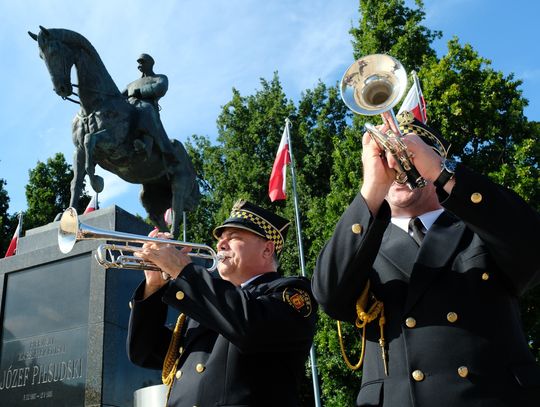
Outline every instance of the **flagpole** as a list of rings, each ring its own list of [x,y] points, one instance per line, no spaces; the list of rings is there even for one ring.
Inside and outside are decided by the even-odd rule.
[[[19,214],[19,222],[18,227],[19,225],[18,234],[17,238],[19,239],[21,237],[23,226],[23,211],[20,211]]]
[[[289,118],[286,118],[285,122],[287,138],[287,142],[289,147],[289,151],[292,183],[294,202],[296,223],[297,235],[299,252],[301,271],[303,277],[306,277],[301,228],[300,215],[296,185],[296,180],[294,160],[292,150],[292,146],[289,128],[290,124]],[[315,407],[321,407],[320,392],[318,380],[318,376],[315,349],[313,344],[310,349],[311,371],[312,369],[313,386],[315,398]]]
[[[183,242],[187,242],[187,220],[186,211],[183,211],[182,214],[183,218],[182,222],[183,228]]]

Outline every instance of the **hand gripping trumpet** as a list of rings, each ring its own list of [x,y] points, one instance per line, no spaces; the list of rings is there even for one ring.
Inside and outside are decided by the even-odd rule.
[[[220,258],[212,248],[207,245],[166,239],[155,238],[139,235],[114,231],[109,231],[89,226],[80,222],[76,210],[70,207],[62,214],[58,231],[58,243],[60,251],[65,254],[69,253],[77,242],[81,240],[110,240],[121,243],[102,244],[97,248],[95,257],[98,263],[105,268],[119,268],[137,270],[147,270],[162,271],[157,265],[147,262],[135,256],[126,254],[141,250],[139,246],[133,244],[160,243],[192,248],[192,252],[187,253],[191,257],[213,261],[207,269],[209,271],[215,270]]]
[[[346,71],[341,81],[340,87],[342,99],[349,109],[358,114],[365,115],[373,115],[380,114],[388,129],[387,133],[382,132],[369,122],[365,124],[366,129],[378,144],[380,148],[392,154],[398,165],[396,171],[396,181],[400,183],[406,183],[410,189],[421,188],[425,186],[426,182],[420,175],[412,163],[410,154],[402,140],[402,136],[397,119],[392,109],[403,96],[407,85],[407,74],[401,63],[393,57],[383,54],[371,54],[363,57],[353,63]]]

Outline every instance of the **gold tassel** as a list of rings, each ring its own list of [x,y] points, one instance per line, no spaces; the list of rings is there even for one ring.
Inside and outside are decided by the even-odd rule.
[[[355,324],[356,328],[362,328],[361,353],[358,361],[354,366],[350,361],[346,355],[340,321],[337,322],[339,342],[342,356],[348,368],[354,371],[358,370],[362,365],[365,354],[366,325],[379,317],[380,336],[379,343],[380,347],[381,345],[382,357],[386,376],[388,374],[387,357],[386,352],[384,334],[384,326],[385,322],[384,309],[384,304],[372,295],[374,301],[367,313],[365,310],[368,302],[370,283],[369,279],[362,293],[356,303],[356,308],[357,318]]]
[[[168,386],[167,400],[168,400],[174,379],[176,374],[179,361],[180,352],[179,351],[181,336],[181,332],[187,315],[181,313],[178,318],[175,326],[166,356],[164,360],[162,374],[162,383]]]

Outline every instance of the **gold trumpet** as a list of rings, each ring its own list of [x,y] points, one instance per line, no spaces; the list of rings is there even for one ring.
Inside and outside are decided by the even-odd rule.
[[[76,210],[70,207],[62,214],[58,231],[58,243],[60,251],[65,254],[69,253],[77,242],[81,240],[114,240],[125,244],[102,244],[97,248],[95,257],[98,263],[105,268],[118,268],[138,270],[149,270],[160,271],[165,274],[158,266],[135,256],[123,254],[124,252],[133,253],[142,249],[132,244],[160,243],[192,248],[192,252],[187,253],[190,257],[213,261],[211,266],[206,269],[211,272],[216,269],[221,257],[209,246],[202,244],[163,239],[115,231],[109,231],[89,226],[79,221]],[[115,252],[120,253],[115,256]]]
[[[397,162],[396,175],[396,181],[400,183],[406,183],[410,189],[421,188],[426,185],[426,181],[420,175],[412,163],[410,155],[402,140],[402,136],[397,119],[392,109],[403,96],[407,86],[407,74],[401,63],[393,57],[383,54],[371,54],[363,57],[353,63],[346,71],[341,81],[340,87],[342,99],[349,109],[358,114],[365,115],[373,115],[380,114],[389,131],[385,134],[370,123],[366,123],[365,127],[372,137],[378,144],[380,148],[392,154]]]

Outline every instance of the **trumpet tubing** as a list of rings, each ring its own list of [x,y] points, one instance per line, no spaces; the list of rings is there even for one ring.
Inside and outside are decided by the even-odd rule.
[[[65,254],[69,253],[77,242],[84,240],[112,240],[123,244],[101,244],[96,251],[96,261],[105,268],[121,268],[137,270],[149,270],[162,271],[158,266],[135,256],[125,254],[126,252],[133,253],[142,249],[134,244],[155,243],[169,244],[180,247],[189,247],[194,251],[187,253],[190,257],[212,261],[211,266],[207,267],[208,272],[215,270],[221,257],[208,245],[167,239],[163,239],[115,231],[110,231],[93,227],[80,222],[76,210],[70,206],[62,215],[58,231],[58,243],[60,251]]]
[[[126,253],[134,253],[140,250],[142,247],[119,244],[101,244],[96,250],[96,259],[99,264],[105,268],[120,268],[144,270],[162,271],[159,267],[152,263],[135,256]],[[212,266],[206,269],[210,271],[216,270],[217,262],[221,259],[220,255],[213,253],[213,249],[208,250],[208,246],[205,247],[206,252],[200,248],[196,251],[187,253],[188,256],[199,259],[212,260]],[[190,246],[184,243],[177,245],[184,247]]]

